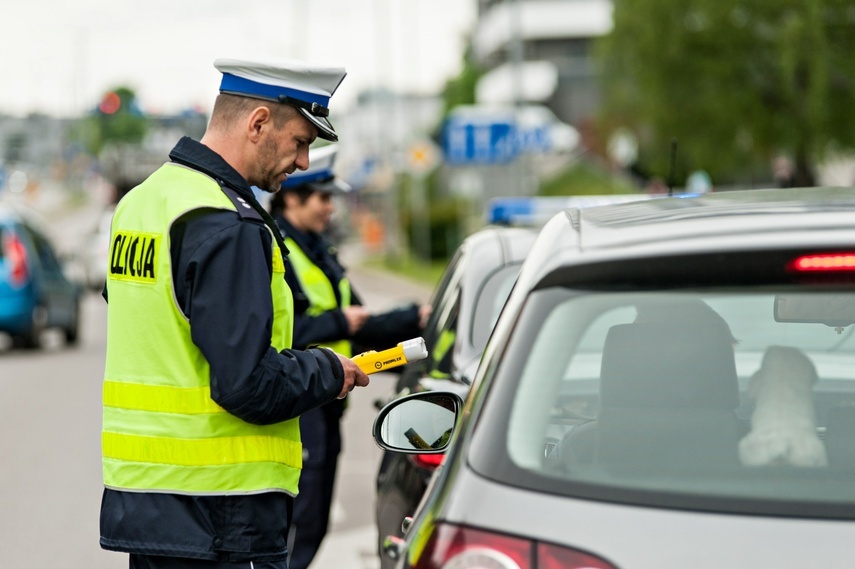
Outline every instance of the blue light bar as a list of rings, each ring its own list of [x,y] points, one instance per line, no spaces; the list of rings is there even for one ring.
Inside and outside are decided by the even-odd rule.
[[[581,208],[644,200],[652,197],[647,194],[619,194],[615,195],[548,196],[538,197],[512,197],[492,198],[487,205],[487,223],[495,225],[523,226],[534,227],[542,225],[557,213],[569,208]]]

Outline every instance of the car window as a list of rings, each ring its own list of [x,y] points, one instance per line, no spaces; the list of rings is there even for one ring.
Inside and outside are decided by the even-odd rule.
[[[766,512],[770,508],[793,513],[809,513],[813,507],[850,508],[855,501],[855,331],[852,316],[818,317],[820,322],[787,322],[776,319],[776,300],[782,292],[775,289],[624,292],[594,292],[552,288],[532,293],[505,354],[523,354],[514,365],[505,365],[492,384],[504,388],[508,411],[503,445],[509,467],[491,474],[509,482],[554,492],[673,507]],[[808,307],[818,306],[823,294],[787,290]],[[835,301],[855,308],[855,293],[843,293]]]
[[[452,310],[456,311],[456,305],[460,292],[460,283],[465,267],[465,253],[463,248],[459,248],[449,263],[433,295],[432,304],[433,310],[426,326],[424,335],[428,351],[432,352],[441,335],[442,331],[447,328]]]
[[[51,245],[45,237],[36,231],[26,227],[26,230],[35,248],[38,261],[44,271],[53,274],[61,272],[61,267],[54,253]]]
[[[501,268],[486,279],[479,292],[472,318],[471,334],[470,343],[478,351],[483,351],[495,324],[512,288],[520,269],[520,263],[510,266]]]
[[[457,337],[459,308],[459,288],[456,296],[449,303],[438,324],[435,342],[429,356],[430,361],[429,374],[436,378],[448,378],[453,372],[453,360],[454,348]]]

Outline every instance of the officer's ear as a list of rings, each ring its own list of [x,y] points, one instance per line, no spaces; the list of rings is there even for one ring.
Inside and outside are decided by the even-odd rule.
[[[272,113],[269,107],[263,105],[254,108],[248,116],[246,123],[247,135],[252,142],[257,143],[260,139],[264,131],[272,128],[273,124]]]

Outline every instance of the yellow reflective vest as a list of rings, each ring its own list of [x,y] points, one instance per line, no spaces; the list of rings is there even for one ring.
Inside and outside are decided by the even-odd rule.
[[[176,303],[172,279],[169,229],[177,218],[198,208],[237,209],[215,180],[195,170],[168,162],[119,202],[113,219],[107,285],[109,303],[107,349],[103,390],[102,452],[104,485],[112,489],[202,495],[222,495],[281,491],[296,495],[302,460],[298,419],[270,425],[252,425],[225,411],[210,398],[210,365],[191,339],[190,323]],[[278,351],[290,347],[293,330],[293,299],[284,278],[285,264],[280,250],[273,238],[273,269],[270,292],[274,309],[271,343]]]
[[[285,241],[290,252],[289,259],[294,269],[295,274],[310,304],[306,314],[314,316],[333,310],[350,306],[351,300],[351,290],[349,282],[346,278],[342,278],[339,283],[339,292],[341,300],[341,305],[338,304],[333,286],[326,274],[313,262],[293,239],[287,237]],[[351,357],[352,351],[350,341],[345,339],[324,344],[328,348],[347,357]]]

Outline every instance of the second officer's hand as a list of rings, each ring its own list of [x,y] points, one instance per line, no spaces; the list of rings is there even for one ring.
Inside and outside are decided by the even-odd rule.
[[[352,305],[342,309],[342,311],[348,324],[348,332],[351,336],[360,330],[370,316],[370,312],[363,307],[358,305]]]
[[[340,360],[344,371],[344,383],[341,392],[336,399],[342,399],[347,396],[348,392],[352,391],[356,387],[363,387],[369,385],[369,378],[367,374],[361,370],[353,360],[340,354],[336,354]]]

